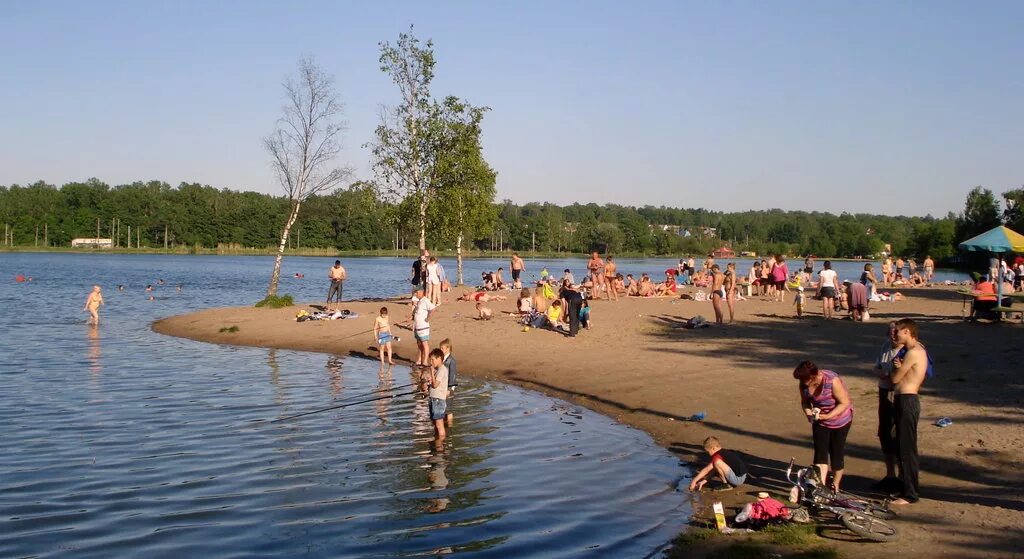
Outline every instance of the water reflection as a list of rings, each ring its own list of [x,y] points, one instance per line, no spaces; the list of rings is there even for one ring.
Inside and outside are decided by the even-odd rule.
[[[338,398],[342,391],[343,386],[342,379],[342,368],[344,361],[344,357],[337,355],[330,355],[327,360],[326,367],[330,380],[330,385],[331,393],[334,398]]]
[[[89,337],[87,357],[89,364],[89,370],[92,377],[98,378],[102,371],[100,334],[97,327],[93,326],[88,329],[88,339]]]

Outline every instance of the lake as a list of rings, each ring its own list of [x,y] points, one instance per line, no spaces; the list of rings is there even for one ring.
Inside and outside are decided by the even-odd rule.
[[[0,254],[0,323],[5,334],[0,346],[0,535],[0,556],[396,557],[453,554],[470,557],[577,557],[590,554],[619,557],[651,557],[684,526],[689,510],[688,496],[674,489],[690,472],[646,435],[575,405],[516,388],[464,378],[452,405],[457,421],[443,445],[434,444],[423,396],[405,394],[413,376],[405,366],[380,374],[376,362],[323,354],[210,345],[154,334],[149,328],[154,319],[214,306],[248,305],[263,297],[271,258],[89,254]],[[408,259],[347,259],[346,298],[392,295],[407,290]],[[281,291],[302,300],[318,300],[326,294],[326,274],[333,258],[286,258]],[[86,326],[82,304],[93,283],[102,284],[106,301],[99,329]],[[280,423],[269,420],[348,402],[349,406]],[[493,261],[467,261],[467,277],[494,266]],[[662,261],[635,261],[656,271]],[[18,273],[33,277],[32,282],[14,283]],[[564,261],[548,261],[551,271],[565,267]],[[153,301],[143,287],[153,284]]]

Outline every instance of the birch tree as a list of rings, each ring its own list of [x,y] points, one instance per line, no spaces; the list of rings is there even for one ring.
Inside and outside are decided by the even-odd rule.
[[[457,285],[463,285],[463,243],[467,238],[472,239],[484,234],[493,224],[497,216],[494,206],[496,174],[483,158],[481,142],[481,122],[486,108],[474,107],[452,97],[447,97],[442,105],[443,121],[447,123],[448,137],[446,143],[448,147],[438,159],[437,172],[437,196],[432,213],[431,224],[446,237],[455,239],[457,262]]]
[[[344,107],[334,87],[334,77],[327,74],[310,59],[306,58],[299,61],[299,76],[285,80],[286,101],[275,131],[265,139],[265,146],[271,156],[272,166],[289,203],[290,211],[282,229],[272,274],[267,291],[268,298],[277,294],[282,262],[291,229],[305,200],[318,193],[329,191],[351,177],[353,171],[348,167],[335,167],[334,161],[341,150],[345,123],[340,119]]]
[[[381,123],[376,130],[377,141],[372,144],[373,164],[382,198],[411,205],[415,210],[419,228],[419,250],[426,249],[427,212],[436,190],[435,177],[435,165],[439,153],[438,142],[444,135],[444,124],[438,118],[438,107],[431,98],[430,87],[434,74],[435,61],[432,41],[421,44],[411,33],[401,33],[395,45],[385,42],[380,44],[380,69],[389,75],[398,87],[401,99],[398,105],[382,112]]]

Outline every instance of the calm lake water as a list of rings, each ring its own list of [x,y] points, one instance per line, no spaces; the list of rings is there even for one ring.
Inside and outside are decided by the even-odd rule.
[[[270,258],[51,254],[0,254],[0,327],[0,509],[0,556],[149,557],[388,557],[452,555],[490,557],[576,557],[592,554],[614,557],[641,557],[653,554],[683,526],[688,512],[685,494],[673,490],[687,471],[645,434],[564,402],[510,387],[465,379],[453,404],[457,422],[445,444],[434,445],[424,399],[405,395],[272,424],[268,420],[340,403],[361,401],[367,393],[405,393],[412,377],[405,367],[380,375],[376,362],[301,352],[216,346],[156,335],[148,327],[157,318],[213,306],[247,305],[261,298],[270,269]],[[406,290],[407,259],[349,259],[345,297],[389,295]],[[326,270],[334,259],[287,258],[282,290],[301,300],[317,300],[326,293]],[[106,301],[99,330],[85,326],[84,299],[92,283],[102,284]],[[493,262],[471,261],[466,274],[477,274]],[[154,284],[156,301],[148,301],[144,285]],[[14,283],[17,273],[33,276],[33,282]],[[653,272],[663,263],[647,261]]]

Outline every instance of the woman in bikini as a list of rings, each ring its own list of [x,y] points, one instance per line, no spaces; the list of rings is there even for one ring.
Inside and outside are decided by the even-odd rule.
[[[729,323],[734,322],[734,308],[737,292],[737,280],[735,267],[735,263],[729,263],[725,274],[724,287],[726,295],[725,297],[730,317]]]

